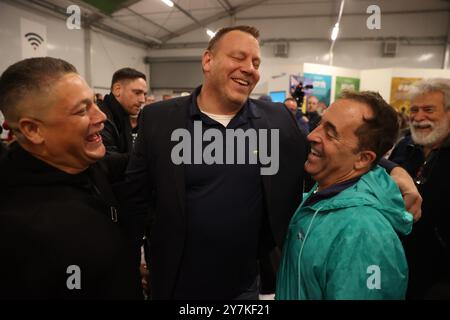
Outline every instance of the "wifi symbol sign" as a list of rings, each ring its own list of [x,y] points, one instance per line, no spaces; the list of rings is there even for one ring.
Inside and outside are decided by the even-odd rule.
[[[26,34],[25,33],[25,37],[33,48],[35,50],[41,45],[44,40],[41,36],[35,33],[31,32]]]

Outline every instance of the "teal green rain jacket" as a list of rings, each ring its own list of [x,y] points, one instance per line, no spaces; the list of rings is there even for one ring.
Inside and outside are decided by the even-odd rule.
[[[285,243],[277,280],[276,299],[280,300],[291,299],[404,299],[408,277],[408,268],[402,245],[396,233],[407,235],[412,230],[413,216],[406,211],[400,191],[383,168],[377,167],[361,177],[357,183],[331,198],[322,200],[310,206],[302,206],[314,191],[307,194],[291,220]]]

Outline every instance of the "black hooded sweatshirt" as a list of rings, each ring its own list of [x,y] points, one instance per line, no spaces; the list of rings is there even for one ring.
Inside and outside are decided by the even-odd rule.
[[[122,230],[120,223],[120,215],[113,195],[106,178],[103,165],[96,163],[80,174],[68,174],[36,158],[15,143],[11,147],[9,152],[0,162],[0,299],[141,299],[141,292],[138,268],[134,262],[130,243]],[[118,212],[118,222],[115,223]]]

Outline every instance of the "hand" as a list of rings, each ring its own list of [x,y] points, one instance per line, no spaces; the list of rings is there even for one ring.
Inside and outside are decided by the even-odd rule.
[[[411,213],[414,217],[414,221],[418,221],[421,216],[421,210],[422,198],[419,193],[412,179],[406,170],[400,167],[395,167],[390,174],[391,177],[395,182],[398,186],[402,194],[405,204],[407,211]]]

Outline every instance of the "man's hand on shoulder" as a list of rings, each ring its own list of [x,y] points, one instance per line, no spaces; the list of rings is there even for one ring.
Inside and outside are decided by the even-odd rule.
[[[398,186],[402,194],[405,204],[407,211],[411,213],[414,217],[414,221],[418,221],[421,216],[421,210],[422,198],[412,179],[406,170],[405,170],[399,166],[394,168],[393,168],[390,174],[391,177],[395,182]]]

